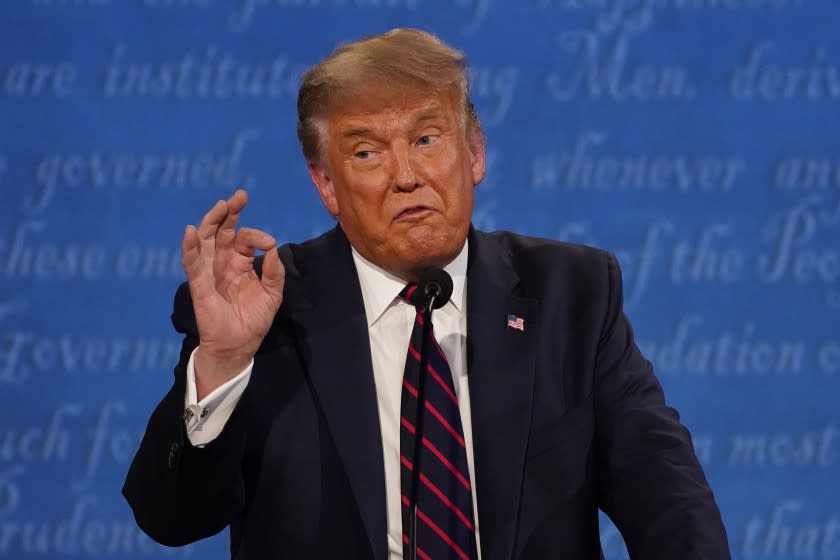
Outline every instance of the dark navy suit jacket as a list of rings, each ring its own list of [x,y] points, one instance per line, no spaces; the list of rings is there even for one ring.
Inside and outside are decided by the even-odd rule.
[[[660,385],[633,341],[631,328],[622,310],[621,273],[612,255],[599,250],[505,233],[470,232],[467,290],[467,355],[482,559],[599,559],[598,507],[609,515],[625,537],[632,559],[729,559],[728,545],[718,509],[693,450],[690,437],[674,410],[666,406]],[[248,387],[220,436],[202,449],[190,446],[183,422],[185,371],[190,353],[199,342],[188,287],[182,285],[175,298],[173,324],[185,337],[173,387],[154,411],[123,488],[140,527],[161,544],[182,545],[213,534],[230,524],[233,559],[387,559],[387,536],[383,457],[365,309],[349,245],[339,227],[310,242],[278,249],[287,272],[283,304],[257,355]],[[524,332],[506,327],[509,313],[524,318]]]

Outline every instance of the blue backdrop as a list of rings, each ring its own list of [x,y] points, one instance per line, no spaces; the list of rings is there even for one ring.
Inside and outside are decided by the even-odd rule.
[[[227,534],[185,549],[165,549],[139,533],[118,490],[151,410],[170,384],[180,342],[168,323],[172,294],[183,277],[178,246],[184,226],[239,185],[249,189],[252,202],[242,222],[274,233],[280,241],[301,241],[333,225],[308,179],[295,134],[295,96],[300,74],[339,43],[400,25],[431,30],[467,53],[473,66],[472,91],[489,139],[489,173],[477,192],[475,225],[598,245],[618,253],[625,274],[626,306],[640,344],[691,432],[723,513],[736,559],[840,559],[840,110],[840,2],[829,0],[13,0],[0,3],[0,557],[20,559],[125,558],[225,558]],[[604,520],[603,543],[608,559],[626,558],[619,534]]]

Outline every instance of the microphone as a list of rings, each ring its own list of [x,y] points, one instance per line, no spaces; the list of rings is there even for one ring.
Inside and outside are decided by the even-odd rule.
[[[420,277],[418,283],[418,288],[415,292],[414,299],[414,303],[416,307],[424,307],[429,310],[442,308],[449,300],[453,290],[453,282],[451,277],[445,270],[436,268],[425,271]]]

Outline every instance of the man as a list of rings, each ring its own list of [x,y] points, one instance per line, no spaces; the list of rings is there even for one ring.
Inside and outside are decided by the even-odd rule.
[[[188,225],[183,240],[183,263],[189,281],[176,294],[172,323],[186,335],[173,387],[154,412],[123,489],[141,528],[163,544],[180,545],[214,534],[230,524],[232,558],[469,558],[495,559],[600,558],[597,509],[602,508],[620,527],[633,559],[718,559],[730,557],[720,515],[677,413],[667,406],[649,363],[638,352],[622,308],[620,272],[613,256],[598,250],[504,233],[488,234],[470,229],[473,192],[485,173],[485,140],[468,95],[464,57],[425,32],[402,29],[342,46],[304,76],[298,99],[298,132],[313,183],[338,227],[307,243],[280,247],[265,232],[235,227],[248,198],[242,190],[215,205],[196,228]],[[426,271],[443,267],[453,278],[452,298],[433,315],[434,339],[421,357],[414,335],[428,316],[403,298]],[[416,384],[430,395],[422,405]],[[263,259],[254,259],[255,250],[268,251]]]

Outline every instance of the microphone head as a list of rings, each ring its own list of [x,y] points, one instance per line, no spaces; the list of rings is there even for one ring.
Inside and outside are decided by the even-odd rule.
[[[453,282],[449,274],[442,269],[429,269],[420,276],[418,283],[418,288],[415,293],[416,297],[415,305],[426,307],[430,301],[434,298],[433,309],[438,309],[447,303],[451,296],[453,289]]]

